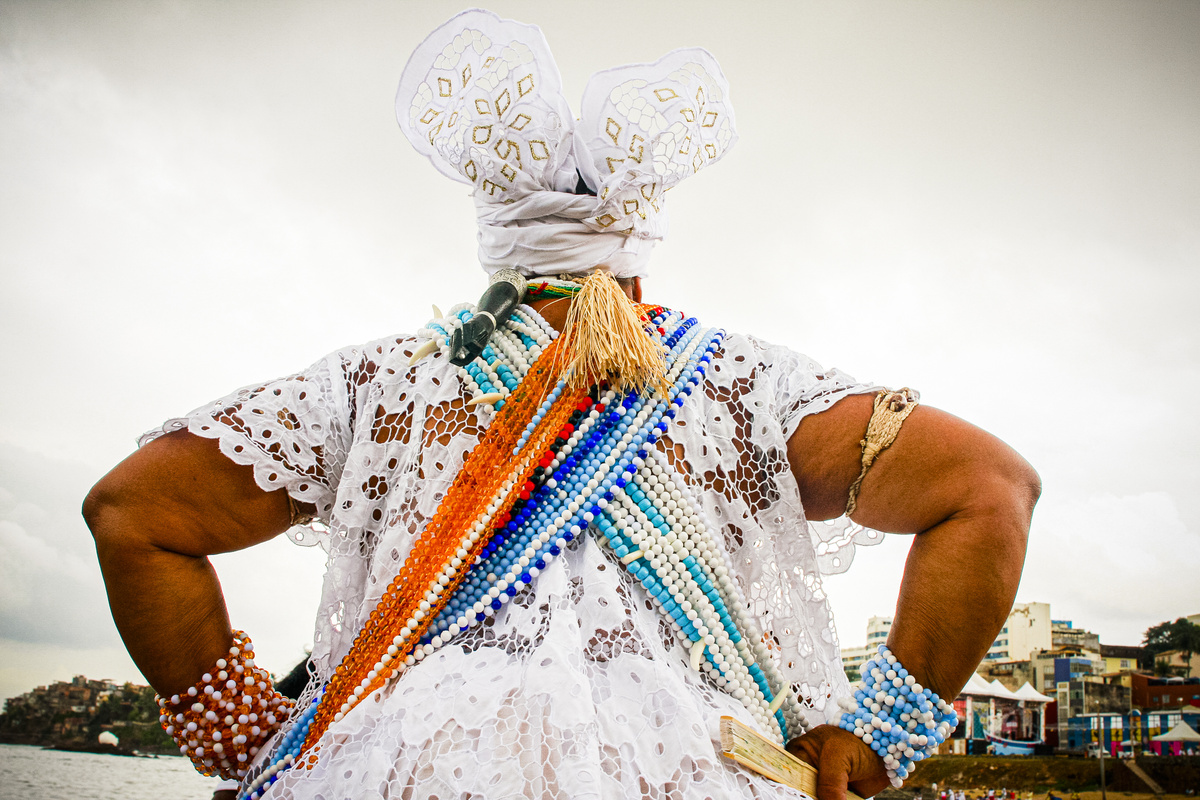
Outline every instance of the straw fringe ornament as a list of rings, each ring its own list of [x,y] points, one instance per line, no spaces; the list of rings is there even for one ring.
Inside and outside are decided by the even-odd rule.
[[[652,389],[664,395],[667,391],[664,354],[661,348],[646,332],[649,321],[608,272],[599,269],[585,278],[571,305],[560,341],[559,356],[564,358],[568,387],[582,390],[603,381],[607,381],[621,392]]]

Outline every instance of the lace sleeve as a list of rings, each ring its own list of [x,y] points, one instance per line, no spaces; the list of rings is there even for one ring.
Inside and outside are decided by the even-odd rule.
[[[863,383],[836,369],[825,369],[808,357],[782,347],[769,348],[767,362],[771,364],[769,376],[774,390],[775,411],[786,443],[806,416],[827,410],[840,400],[851,395],[877,392],[885,387]],[[860,525],[844,516],[828,521],[808,521],[809,533],[816,553],[818,567],[823,576],[846,572],[853,560],[856,546],[868,546],[880,543],[884,537],[881,532]]]
[[[163,434],[185,429],[195,435],[217,440],[222,453],[238,464],[252,466],[256,484],[266,492],[285,489],[294,499],[315,505],[318,519],[327,524],[352,438],[356,392],[364,360],[359,349],[334,352],[304,371],[265,383],[247,386],[178,418],[173,418],[138,439],[139,448]],[[306,528],[294,528],[289,535],[299,544],[314,545],[320,539]]]
[[[851,376],[835,368],[826,369],[809,357],[782,347],[769,347],[767,360],[770,365],[769,378],[772,382],[776,416],[780,423],[785,440],[789,439],[806,416],[826,410],[846,396],[877,391],[883,387],[861,383]]]

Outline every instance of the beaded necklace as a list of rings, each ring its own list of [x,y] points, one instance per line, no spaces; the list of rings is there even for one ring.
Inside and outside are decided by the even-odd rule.
[[[655,447],[686,400],[701,383],[725,332],[700,327],[695,319],[659,306],[639,306],[651,338],[664,351],[668,392],[618,392],[604,382],[587,390],[569,389],[565,378],[555,373],[558,334],[535,313],[520,306],[498,327],[479,357],[458,370],[473,404],[492,421],[403,565],[328,683],[282,735],[265,767],[238,796],[259,798],[281,772],[298,763],[310,769],[316,762],[321,734],[367,697],[464,631],[491,618],[536,578],[577,537],[592,531],[640,585],[690,653],[690,664],[739,701],[772,739],[781,744],[807,727],[803,709],[777,668],[688,486]],[[452,331],[474,316],[473,306],[459,305],[418,332],[447,349]],[[530,285],[543,296],[570,296],[575,287],[540,281]]]

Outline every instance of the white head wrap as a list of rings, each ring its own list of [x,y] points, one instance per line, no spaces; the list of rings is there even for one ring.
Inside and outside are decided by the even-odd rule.
[[[559,72],[541,30],[476,9],[461,13],[434,31],[413,53],[402,75],[396,101],[397,118],[409,141],[445,175],[471,185],[476,206],[480,262],[489,275],[506,266],[528,276],[588,272],[602,265],[617,278],[643,276],[652,246],[666,235],[665,192],[688,176],[721,158],[738,139],[726,81],[714,57],[701,48],[678,49],[651,64],[628,65],[595,73],[586,84],[578,122],[562,96]],[[573,194],[579,177],[596,196]]]

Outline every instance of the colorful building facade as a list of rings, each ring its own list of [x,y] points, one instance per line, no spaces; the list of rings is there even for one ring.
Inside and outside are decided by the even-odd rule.
[[[1081,751],[1097,745],[1113,756],[1117,756],[1123,751],[1129,751],[1136,747],[1145,752],[1160,755],[1180,755],[1186,748],[1178,743],[1162,743],[1153,741],[1153,737],[1167,733],[1182,721],[1197,730],[1200,725],[1200,707],[1186,706],[1181,708],[1158,711],[1143,711],[1135,710],[1124,713],[1108,713],[1086,714],[1069,719],[1066,749]]]

